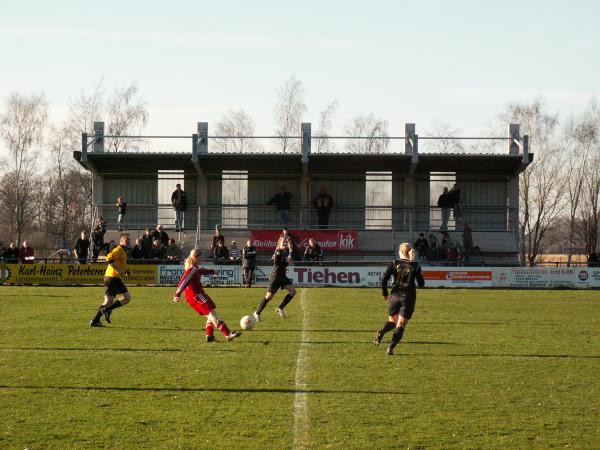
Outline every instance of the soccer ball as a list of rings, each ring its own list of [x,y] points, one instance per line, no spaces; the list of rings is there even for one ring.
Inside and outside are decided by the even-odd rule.
[[[249,315],[245,315],[247,316],[243,316],[240,320],[240,327],[244,330],[252,330],[256,324],[256,321],[254,317]]]

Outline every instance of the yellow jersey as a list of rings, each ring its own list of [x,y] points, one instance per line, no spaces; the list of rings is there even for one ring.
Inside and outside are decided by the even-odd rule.
[[[117,268],[121,274],[123,273],[126,268],[127,257],[127,253],[121,245],[117,245],[106,257],[106,260],[109,264],[106,269],[105,277],[111,277],[120,278],[120,276],[114,269],[114,268],[110,265],[111,261]]]

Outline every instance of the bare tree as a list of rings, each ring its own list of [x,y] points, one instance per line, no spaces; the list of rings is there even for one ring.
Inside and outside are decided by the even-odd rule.
[[[371,113],[367,116],[358,116],[351,120],[346,126],[345,131],[348,136],[356,139],[348,139],[346,142],[346,151],[354,153],[382,153],[386,151],[389,143],[388,134],[388,122],[384,120],[377,118]]]
[[[547,232],[555,226],[560,216],[563,199],[562,181],[561,179],[563,163],[562,155],[555,142],[555,134],[558,124],[557,116],[547,113],[542,99],[536,99],[530,104],[509,104],[506,112],[500,117],[504,123],[520,123],[522,128],[522,134],[530,135],[531,143],[535,151],[535,159],[521,175],[520,200],[520,226],[521,242],[528,244],[523,249],[522,259],[529,261],[529,265],[535,265],[537,257],[541,250]]]
[[[33,214],[31,210],[32,182],[36,172],[37,161],[44,128],[47,118],[47,105],[43,94],[34,94],[29,97],[14,93],[8,99],[5,113],[0,116],[0,133],[8,148],[9,154],[6,164],[8,171],[4,178],[5,184],[3,188],[8,207],[6,213],[9,217],[11,234],[19,245],[22,239],[23,232],[31,223]]]
[[[236,136],[232,138],[216,138],[214,144],[219,151],[226,152],[242,153],[254,151],[256,147],[254,139],[245,138],[244,136],[253,136],[255,131],[253,120],[243,109],[231,110],[224,114],[216,126],[216,134],[219,136]]]
[[[565,175],[565,187],[567,206],[569,211],[568,220],[568,248],[567,265],[570,266],[574,249],[578,217],[583,195],[590,177],[593,176],[593,169],[589,168],[591,152],[598,139],[598,112],[593,102],[591,106],[579,119],[570,118],[565,126],[563,137],[565,157],[568,158],[568,163],[564,165]]]
[[[431,152],[438,153],[463,153],[465,149],[462,144],[458,139],[451,139],[458,136],[459,130],[453,128],[447,123],[436,119],[432,124],[431,128],[427,131],[427,135],[440,138],[434,140],[422,141],[421,146],[425,142],[427,142],[427,147]]]
[[[318,126],[314,134],[318,137],[315,141],[314,149],[316,153],[325,152],[330,152],[335,150],[335,146],[331,139],[327,139],[333,124],[333,118],[337,110],[338,106],[337,100],[334,100],[326,105],[324,109],[321,111]]]
[[[108,135],[115,136],[121,136],[130,135],[136,132],[146,124],[148,119],[148,114],[145,103],[138,100],[138,86],[134,83],[128,87],[123,89],[116,89],[111,100],[109,101],[107,109],[108,115]],[[140,140],[112,138],[105,141],[110,150],[115,152],[124,151],[126,146],[128,150],[134,150],[139,148]]]
[[[300,143],[299,139],[290,139],[289,136],[299,136],[302,117],[307,109],[303,99],[304,93],[304,89],[301,81],[292,75],[277,91],[277,102],[275,108],[276,129],[275,134],[279,137],[280,145],[283,153],[290,152],[299,152],[300,147]]]
[[[80,136],[80,133],[84,131],[91,135],[94,132],[93,123],[101,118],[104,107],[105,90],[103,77],[101,78],[91,92],[81,91],[78,97],[73,100],[69,105],[70,115],[70,125],[74,128],[73,131],[76,136]]]

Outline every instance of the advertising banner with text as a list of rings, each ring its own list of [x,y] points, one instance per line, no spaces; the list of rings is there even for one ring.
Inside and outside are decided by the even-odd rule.
[[[5,264],[0,266],[0,283],[14,284],[71,285],[102,285],[107,264]],[[124,282],[133,285],[157,284],[157,265],[129,265],[130,275]]]
[[[314,238],[325,253],[329,250],[340,251],[354,251],[358,249],[357,232],[352,230],[313,230],[309,231],[303,230],[295,230],[289,232],[298,247],[303,251],[307,244],[310,237]],[[255,230],[251,232],[255,247],[260,251],[268,250],[273,251],[282,232],[281,230]]]

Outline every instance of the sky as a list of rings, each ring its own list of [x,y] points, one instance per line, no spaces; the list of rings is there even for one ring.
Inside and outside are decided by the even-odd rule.
[[[389,122],[390,135],[403,135],[404,122],[415,122],[422,136],[439,120],[464,135],[484,133],[510,102],[529,102],[542,95],[549,110],[565,116],[580,112],[594,95],[600,95],[600,25],[600,2],[579,0],[561,1],[514,0],[458,1],[336,1],[223,1],[60,1],[0,0],[0,112],[10,94],[44,92],[50,107],[50,121],[64,120],[70,102],[82,92],[89,92],[103,78],[107,92],[136,82],[149,113],[148,134],[192,134],[198,121],[216,122],[226,110],[242,108],[254,119],[256,134],[271,134],[275,126],[273,116],[277,88],[293,75],[303,82],[308,109],[303,121],[318,123],[320,111],[333,99],[339,102],[333,131],[341,132],[350,118],[371,113]]]

